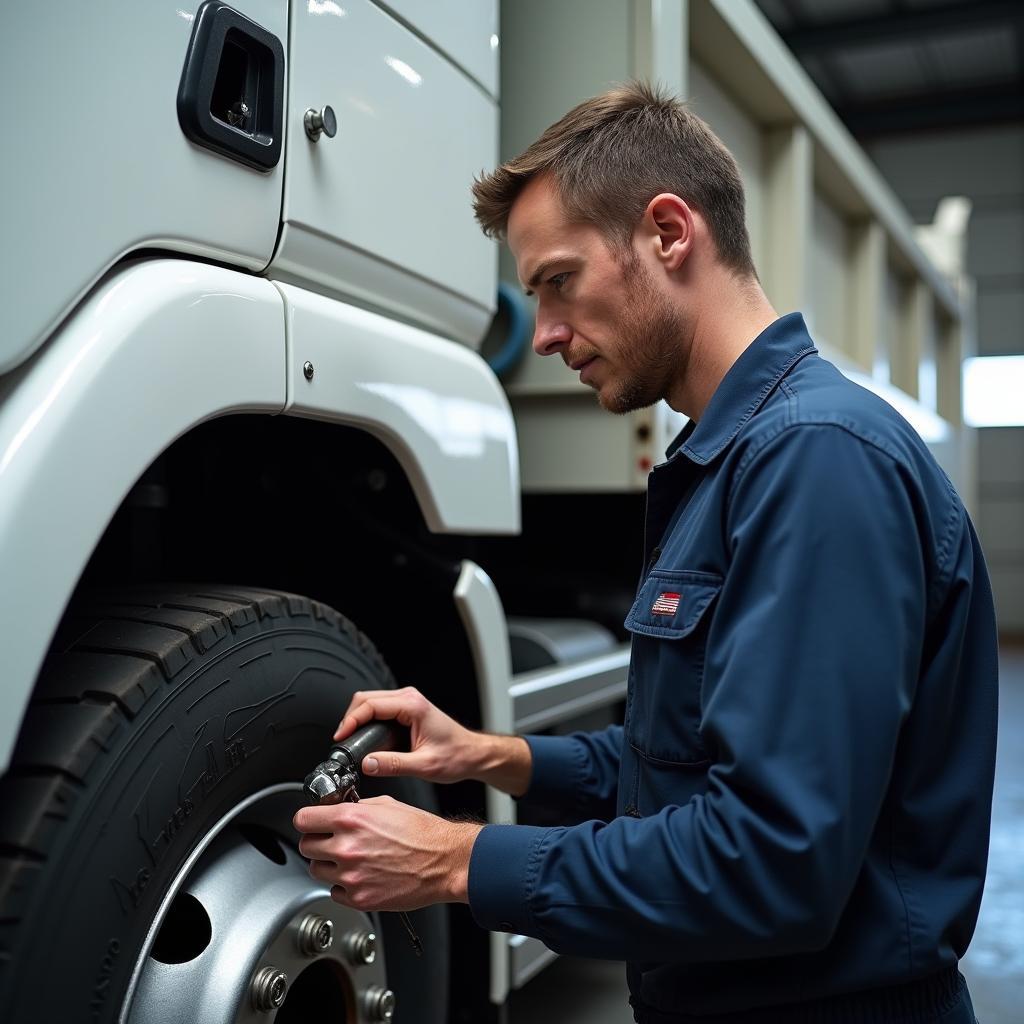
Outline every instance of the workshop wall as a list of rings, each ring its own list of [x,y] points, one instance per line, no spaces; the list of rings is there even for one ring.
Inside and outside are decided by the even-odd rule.
[[[866,149],[918,223],[931,223],[937,201],[947,195],[966,195],[974,205],[968,228],[967,273],[975,279],[977,288],[977,355],[1024,355],[1024,126],[1013,125],[865,141]],[[1024,636],[1024,428],[985,428],[978,430],[978,527],[991,571],[1000,630],[1004,635]]]

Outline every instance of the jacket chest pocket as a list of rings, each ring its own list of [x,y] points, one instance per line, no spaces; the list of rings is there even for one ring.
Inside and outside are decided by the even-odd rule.
[[[633,636],[625,728],[626,740],[646,759],[677,765],[707,764],[708,756],[699,734],[702,715],[701,700],[706,642],[712,616],[710,610],[722,585],[722,576],[693,570],[655,570],[646,578],[624,624]]]

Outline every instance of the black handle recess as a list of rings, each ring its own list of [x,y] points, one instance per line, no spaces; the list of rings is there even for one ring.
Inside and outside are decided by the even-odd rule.
[[[278,162],[282,151],[285,59],[283,46],[278,38],[220,0],[207,0],[198,8],[182,73],[177,100],[178,119],[183,132],[194,143],[260,171],[270,171]]]

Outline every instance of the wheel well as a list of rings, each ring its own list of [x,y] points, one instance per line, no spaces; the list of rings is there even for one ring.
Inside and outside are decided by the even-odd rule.
[[[290,417],[236,414],[201,424],[170,446],[142,474],[114,515],[83,572],[72,601],[89,592],[139,582],[199,582],[255,586],[299,593],[331,605],[356,621],[379,647],[398,679],[433,689],[443,701],[446,694],[431,682],[429,667],[439,659],[462,678],[455,710],[474,721],[479,719],[471,657],[452,597],[461,557],[458,539],[434,537],[427,528],[409,482],[399,464],[381,442],[355,428]]]

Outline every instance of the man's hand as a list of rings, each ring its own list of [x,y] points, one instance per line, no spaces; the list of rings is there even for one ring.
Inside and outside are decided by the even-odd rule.
[[[356,692],[334,735],[334,741],[341,741],[374,719],[393,719],[410,728],[410,753],[380,752],[366,755],[360,769],[367,776],[411,776],[438,783],[450,783],[474,779],[493,785],[515,796],[521,795],[528,787],[532,764],[528,745],[522,738],[479,733],[465,728],[430,702],[414,687],[396,689]]]
[[[332,886],[331,897],[337,903],[364,911],[409,911],[440,902],[468,902],[468,870],[473,844],[482,824],[451,822],[383,795],[351,803],[301,808],[293,818],[294,827],[303,835],[298,846],[301,854],[311,860],[310,875]]]

